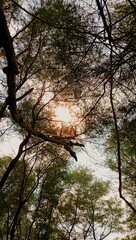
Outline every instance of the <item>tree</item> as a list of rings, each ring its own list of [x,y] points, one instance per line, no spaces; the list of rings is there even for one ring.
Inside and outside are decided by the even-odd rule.
[[[136,189],[136,181],[135,177],[136,173],[136,154],[135,150],[136,132],[134,129],[136,129],[136,123],[135,119],[134,119],[126,121],[125,119],[122,123],[119,130],[121,146],[121,150],[122,166],[121,164],[122,170],[122,178],[123,190],[130,200],[131,204],[135,207]],[[113,171],[117,171],[116,152],[116,137],[115,133],[113,129],[111,129],[111,136],[110,134],[107,140],[107,161],[109,166]],[[135,215],[132,211],[128,211],[126,219],[126,222],[128,226],[128,230],[130,230],[135,232]]]
[[[111,233],[120,229],[120,222],[119,220],[122,214],[122,210],[119,206],[119,202],[107,196],[109,187],[107,182],[100,182],[94,179],[92,175],[88,169],[81,169],[70,171],[68,171],[67,162],[60,158],[54,159],[47,163],[44,158],[41,165],[40,157],[37,159],[40,164],[33,164],[33,156],[32,158],[26,159],[17,164],[14,172],[12,172],[6,183],[5,187],[1,193],[0,204],[2,210],[0,216],[1,225],[0,229],[1,239],[64,239],[73,239],[79,236],[82,239],[103,239]],[[1,159],[1,162],[4,161],[3,168],[10,159],[6,159]],[[22,178],[22,172],[24,173]]]
[[[10,176],[4,187],[0,193],[0,206],[1,210],[0,215],[0,220],[1,224],[0,229],[0,238],[3,239],[18,239],[20,238],[24,240],[23,235],[24,237],[29,228],[30,224],[30,220],[27,215],[29,213],[30,207],[33,203],[34,193],[34,191],[37,185],[35,180],[35,176],[34,175],[33,170],[23,158],[16,166],[14,171]],[[10,157],[5,157],[0,159],[1,170],[0,175],[1,176],[2,176],[5,169],[11,160]]]
[[[53,219],[51,212],[52,209],[56,208],[57,202],[63,190],[63,186],[62,182],[67,174],[67,162],[64,156],[65,156],[60,147],[60,152],[58,147],[57,155],[55,157],[53,151],[53,146],[49,145],[44,146],[42,142],[41,146],[40,143],[34,151],[30,148],[24,150],[23,158],[16,165],[13,172],[11,173],[2,190],[0,196],[0,203],[2,210],[0,215],[1,225],[0,229],[1,235],[1,239],[36,239],[41,238],[45,228],[48,234],[49,226],[48,222],[51,218],[53,222]],[[1,177],[11,159],[7,157],[1,159]],[[55,227],[52,222],[51,228]],[[40,222],[43,226],[41,228]]]
[[[105,93],[103,97],[103,102],[102,107],[100,104],[101,113],[99,117],[96,121],[94,121],[91,127],[92,136],[97,134],[99,137],[99,133],[104,133],[108,134],[108,126],[114,126],[114,129],[116,137],[116,145],[117,165],[119,177],[119,195],[136,214],[136,210],[135,208],[124,195],[122,185],[122,163],[123,161],[121,153],[122,145],[120,133],[120,127],[123,123],[124,120],[128,121],[132,118],[135,118],[134,114],[135,110],[135,44],[135,9],[134,5],[135,1],[118,2],[111,6],[110,6],[104,1],[96,1],[105,31],[105,37],[107,37],[108,44],[109,50],[107,55],[103,62],[98,65],[96,74],[104,81],[106,78],[105,85]],[[135,132],[135,126],[134,129]]]
[[[121,208],[117,207],[119,203],[110,198],[106,200],[104,195],[108,195],[109,187],[107,182],[101,182],[95,179],[90,173],[88,169],[81,169],[76,170],[72,171],[69,175],[67,181],[66,189],[60,200],[59,211],[58,216],[61,228],[64,232],[64,236],[68,239],[74,239],[78,238],[83,239],[103,239],[107,237],[112,231],[118,231],[120,227],[119,220],[121,216]]]

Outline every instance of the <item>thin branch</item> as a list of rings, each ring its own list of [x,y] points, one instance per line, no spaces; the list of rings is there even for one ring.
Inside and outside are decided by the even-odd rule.
[[[19,101],[23,99],[32,92],[34,88],[31,88],[22,95],[15,100],[18,101]]]
[[[14,40],[17,36],[28,28],[34,20],[34,18],[32,18],[32,20],[26,25],[15,34],[12,38]]]
[[[107,33],[109,42],[113,42],[112,35],[111,37],[111,32],[108,25],[103,11],[103,6],[102,8],[101,4],[99,0],[96,0],[96,3],[101,16],[104,26],[105,29]]]
[[[132,1],[131,0],[127,0],[133,9],[136,11],[136,7]]]
[[[31,135],[29,133],[24,140],[22,142],[19,147],[18,153],[17,154],[14,159],[12,159],[3,176],[1,179],[0,184],[0,190],[2,189],[11,172],[12,172],[14,168],[21,156],[22,155],[24,146],[27,144],[29,140]]]
[[[112,45],[111,47],[110,61],[111,63],[111,75],[110,88],[111,86],[110,91],[110,101],[113,115],[114,121],[115,129],[117,140],[117,152],[118,166],[119,182],[119,194],[120,198],[122,198],[126,203],[133,211],[135,214],[136,212],[136,210],[128,200],[123,196],[122,191],[122,162],[121,160],[120,139],[118,127],[117,118],[114,106],[113,97],[113,79],[112,62]]]

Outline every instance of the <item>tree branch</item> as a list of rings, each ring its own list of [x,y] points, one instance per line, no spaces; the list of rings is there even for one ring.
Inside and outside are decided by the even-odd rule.
[[[8,66],[2,70],[7,74],[12,73],[16,75],[19,73],[16,60],[13,44],[12,39],[10,35],[9,29],[8,28],[7,23],[2,7],[0,7],[0,47],[3,47],[4,49],[8,64]]]
[[[101,16],[104,26],[105,29],[107,33],[108,37],[110,43],[113,42],[112,35],[111,37],[111,32],[108,25],[103,11],[103,7],[101,5],[99,0],[96,0],[96,3]]]
[[[2,189],[8,177],[14,168],[16,164],[21,156],[23,152],[23,147],[27,144],[29,140],[31,135],[29,134],[28,134],[21,144],[20,144],[18,152],[15,158],[11,160],[11,161],[4,174],[2,178],[1,177],[0,186],[0,190]]]
[[[131,0],[127,0],[133,9],[136,11],[136,7],[132,1]]]
[[[123,196],[122,191],[122,165],[120,149],[120,139],[118,127],[117,118],[114,106],[113,97],[113,79],[112,62],[112,45],[111,47],[111,51],[110,58],[111,70],[110,68],[111,73],[110,84],[110,99],[111,107],[113,115],[115,129],[117,141],[117,154],[118,166],[119,182],[119,194],[120,198],[124,200],[128,206],[132,209],[135,214],[136,212],[136,210],[128,200]]]

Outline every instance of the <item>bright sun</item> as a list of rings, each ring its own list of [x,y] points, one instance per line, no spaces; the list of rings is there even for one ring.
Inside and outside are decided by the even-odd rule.
[[[72,117],[70,112],[68,108],[63,106],[60,106],[56,108],[55,111],[55,116],[57,117],[55,117],[57,121],[62,121],[60,122],[68,123],[72,122]]]

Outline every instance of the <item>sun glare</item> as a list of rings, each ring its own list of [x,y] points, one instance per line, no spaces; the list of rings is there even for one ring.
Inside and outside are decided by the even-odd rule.
[[[53,121],[54,119],[53,124],[54,128],[59,135],[62,136],[74,136],[74,137],[81,133],[82,129],[82,125],[78,123],[80,122],[80,120],[79,116],[78,118],[80,112],[78,111],[81,110],[77,107],[73,106],[69,106],[59,105],[54,108]]]
[[[61,122],[68,123],[72,122],[72,117],[70,112],[68,108],[63,106],[60,106],[56,108],[55,112],[56,120]]]

